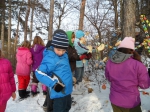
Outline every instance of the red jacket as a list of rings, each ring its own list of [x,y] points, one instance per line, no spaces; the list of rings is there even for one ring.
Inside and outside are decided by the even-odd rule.
[[[14,75],[11,64],[10,64],[9,60],[2,58],[0,58],[0,105],[5,104],[11,96],[13,94],[11,93],[16,91],[16,87],[14,77]]]

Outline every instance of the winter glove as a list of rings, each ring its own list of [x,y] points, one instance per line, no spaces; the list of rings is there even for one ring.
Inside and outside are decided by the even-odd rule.
[[[64,85],[61,83],[56,83],[53,87],[53,89],[57,92],[58,92],[62,91],[65,86],[66,85]]]
[[[82,54],[80,57],[80,60],[86,59],[87,57],[87,55],[86,54]]]

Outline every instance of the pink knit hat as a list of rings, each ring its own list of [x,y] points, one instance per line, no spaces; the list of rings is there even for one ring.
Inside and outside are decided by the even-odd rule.
[[[126,48],[133,49],[134,51],[135,47],[135,39],[131,37],[125,37],[121,42],[119,46],[117,47],[120,48]]]

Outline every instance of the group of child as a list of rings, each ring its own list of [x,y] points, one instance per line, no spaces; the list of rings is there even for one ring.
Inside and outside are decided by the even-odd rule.
[[[47,89],[50,96],[48,99],[53,101],[53,105],[52,106],[53,112],[67,112],[70,110],[71,106],[72,98],[71,100],[71,95],[73,88],[73,77],[75,77],[77,81],[77,84],[82,81],[83,73],[83,69],[84,65],[80,66],[76,66],[76,61],[82,61],[79,63],[85,63],[81,60],[83,60],[91,58],[91,53],[89,57],[88,49],[84,46],[83,40],[84,36],[85,36],[83,31],[79,30],[76,32],[68,31],[66,32],[60,29],[59,29],[54,32],[51,43],[46,48],[43,41],[41,37],[37,36],[34,38],[32,46],[31,45],[29,41],[25,40],[17,50],[16,57],[17,62],[16,67],[16,73],[18,80],[18,91],[20,98],[25,98],[29,97],[30,91],[26,91],[30,81],[30,75],[32,71],[32,74],[31,92],[33,96],[37,94],[38,93],[37,89],[39,80],[42,84],[42,86],[43,94],[47,94]],[[10,62],[1,56],[0,60],[2,64],[0,65],[4,67],[3,63],[8,67],[6,70],[1,67],[0,70],[0,74],[4,75],[2,70],[3,70],[7,73],[9,77],[13,79],[9,80],[5,79],[9,83],[5,86],[9,86],[9,95],[7,92],[6,96],[4,104],[3,98],[0,104],[1,112],[4,112],[7,102],[10,97],[11,94],[14,99],[16,98],[16,94],[15,93],[16,89],[13,71]],[[1,92],[0,96],[4,94],[6,93]],[[1,91],[6,91],[8,92],[5,88]],[[76,46],[74,43],[75,39],[76,41]],[[77,69],[75,68],[79,68],[79,70]],[[78,46],[78,49],[74,49],[77,48]],[[5,76],[0,76],[3,77]]]
[[[33,95],[37,94],[37,86],[38,82],[42,82],[43,93],[46,94],[48,90],[48,92],[45,105],[52,106],[51,110],[47,110],[47,112],[69,112],[71,106],[72,100],[71,96],[73,89],[73,77],[75,77],[79,92],[81,88],[84,71],[85,62],[91,58],[91,48],[87,48],[85,45],[86,39],[83,31],[79,30],[75,32],[69,31],[66,32],[58,28],[54,33],[52,37],[52,41],[49,41],[46,48],[43,41],[39,36],[35,36],[32,47],[29,41],[24,41],[21,46],[17,50],[16,58],[17,60],[16,70],[16,74],[18,78],[18,90],[20,98],[24,98],[28,97],[30,92],[27,89],[30,79],[30,74],[32,69],[33,77],[31,87],[31,91]],[[135,41],[132,37],[125,37],[121,42],[117,50],[113,56],[107,61],[105,69],[105,75],[110,83],[110,99],[112,107],[114,112],[142,112],[140,107],[141,103],[138,88],[139,87],[143,89],[149,88],[150,84],[150,81],[146,67],[142,63],[140,55],[133,49],[135,49],[134,45]],[[10,62],[2,56],[1,49],[0,52],[0,92],[0,112],[4,112],[6,107],[7,102],[11,95],[13,99],[17,98],[15,93],[16,89],[14,75]],[[47,102],[51,102],[51,104]]]

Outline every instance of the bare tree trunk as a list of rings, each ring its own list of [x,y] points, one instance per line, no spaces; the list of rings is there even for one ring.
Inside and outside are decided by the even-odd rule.
[[[32,35],[33,25],[33,21],[34,9],[34,5],[32,8],[31,20],[30,25],[30,43],[32,40]]]
[[[84,18],[85,6],[86,0],[82,0],[81,4],[80,13],[79,26],[79,30],[83,30],[83,24]]]
[[[48,40],[52,40],[53,26],[53,20],[54,6],[54,0],[51,0],[50,3],[50,9],[49,22],[49,29],[48,36]]]
[[[30,0],[28,0],[28,5],[25,18],[25,22],[24,35],[24,40],[27,40],[27,35],[28,23],[28,19],[30,11]]]
[[[10,41],[11,37],[11,0],[9,0],[9,13],[8,11],[9,15],[9,19],[8,23],[9,21],[8,26],[8,54],[7,52],[8,56],[7,54],[9,60],[10,58],[11,60],[11,49],[10,51],[11,43],[11,39]]]
[[[123,39],[125,37],[129,37],[130,36],[134,38],[135,38],[135,23],[136,19],[135,18],[135,14],[136,0],[130,0],[126,1],[126,0],[124,2],[124,18],[123,33]]]
[[[139,22],[140,20],[139,7],[139,5],[138,0],[136,0],[136,22]]]
[[[113,0],[114,7],[115,17],[115,29],[119,28],[118,27],[118,17],[117,4],[117,0]]]
[[[123,0],[120,0],[120,19],[121,23],[120,21],[121,30],[123,30],[123,20],[124,22],[123,15],[124,17],[124,13],[123,9],[124,11],[123,6]],[[121,38],[123,38],[123,34],[121,34]]]
[[[2,43],[1,47],[3,47],[1,49],[3,53],[4,50],[4,28],[5,22],[4,24],[5,11],[5,7],[4,9],[5,6],[5,2],[6,1],[2,0],[2,6],[4,6],[2,9],[1,16],[2,17],[1,22],[1,45]]]

